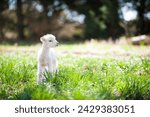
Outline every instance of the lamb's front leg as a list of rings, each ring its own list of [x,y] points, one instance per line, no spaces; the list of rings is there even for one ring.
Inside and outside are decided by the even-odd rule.
[[[53,71],[54,73],[58,73],[58,64],[56,60],[55,61],[53,65]]]
[[[49,63],[48,66],[48,72],[53,73],[53,68],[52,64]]]
[[[57,73],[58,71],[58,67],[57,69],[58,64],[57,66],[57,62],[58,61],[54,60],[48,65],[48,71],[51,73]]]
[[[38,65],[38,70],[37,77],[38,75],[37,82],[38,84],[42,83],[44,80],[45,79],[43,73],[44,75],[43,71],[44,73],[44,67],[39,64]]]

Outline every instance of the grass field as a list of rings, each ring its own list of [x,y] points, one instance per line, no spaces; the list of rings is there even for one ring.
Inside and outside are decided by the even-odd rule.
[[[37,52],[39,45],[24,46],[20,46],[0,45],[0,99],[75,99],[79,100],[86,99],[92,99],[96,100],[101,99],[150,99],[150,61],[149,57],[150,51],[150,46],[142,46],[138,47],[125,45],[126,46],[118,45],[109,45],[93,43],[85,43],[83,44],[64,44],[57,48],[59,65],[59,74],[53,74],[45,73],[46,78],[46,82],[40,85],[36,85],[37,60],[36,61]]]

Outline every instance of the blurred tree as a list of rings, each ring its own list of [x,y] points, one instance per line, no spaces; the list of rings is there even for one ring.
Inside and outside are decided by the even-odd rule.
[[[144,17],[146,16],[144,15],[150,11],[150,1],[148,0],[74,0],[75,1],[67,0],[30,0],[32,1],[26,0],[1,0],[0,3],[0,39],[4,38],[5,36],[9,34],[10,39],[11,38],[10,33],[16,34],[17,32],[18,36],[18,40],[23,40],[26,38],[25,37],[29,39],[33,38],[33,39],[37,38],[37,39],[42,35],[46,33],[60,34],[61,30],[63,32],[67,31],[66,32],[72,28],[68,29],[67,30],[66,24],[69,24],[69,27],[74,26],[78,26],[76,25],[71,25],[71,24],[76,23],[68,19],[66,13],[66,11],[70,13],[76,12],[76,13],[84,15],[85,17],[82,27],[84,33],[84,37],[89,38],[106,38],[111,37],[115,39],[123,33],[124,33],[124,31],[120,26],[121,19],[120,18],[119,12],[118,12],[121,7],[119,7],[119,1],[123,1],[122,2],[124,5],[129,2],[129,3],[133,4],[132,8],[130,9],[136,9],[138,13],[138,19],[133,22],[133,23],[137,24],[138,34],[145,34],[147,31],[148,33],[149,25],[147,25],[148,18]],[[128,27],[125,27],[127,31],[125,32],[129,33],[131,31],[126,28],[136,29],[136,27],[131,28],[132,21]],[[9,7],[12,1],[13,1],[14,8],[10,9]],[[64,31],[64,27],[65,27],[65,31]],[[16,28],[18,29],[16,32]]]
[[[40,3],[43,7],[43,13],[46,18],[48,18],[48,15],[49,11],[51,8],[53,4],[54,0],[39,0]]]
[[[123,30],[119,25],[119,21],[120,21],[118,12],[119,6],[118,0],[112,0],[114,1],[108,0],[81,0],[83,1],[79,0],[70,1],[68,0],[63,0],[68,6],[71,9],[76,11],[80,14],[84,14],[86,16],[85,19],[85,36],[89,38],[105,37],[109,37],[110,36],[114,39],[121,34]]]
[[[107,15],[104,17],[107,17],[103,20],[106,22],[106,28],[107,26],[106,31],[108,32],[107,35],[112,37],[113,39],[117,39],[115,38],[119,36],[123,33],[124,33],[123,27],[122,29],[120,25],[119,25],[121,21],[119,17],[119,11],[118,13],[119,9],[119,4],[118,0],[104,0],[103,3],[105,7],[106,5],[107,10],[106,14],[103,10],[103,14],[104,13]]]
[[[138,15],[137,16],[137,25],[136,23],[137,27],[137,34],[144,34],[149,33],[149,28],[147,28],[147,22],[149,22],[149,21],[149,19],[145,17],[148,12],[149,14],[150,10],[150,0],[122,0],[122,2],[126,3],[130,3],[134,6],[130,8],[136,10]],[[149,25],[150,23],[148,23]]]
[[[52,20],[56,20],[57,22],[57,18],[61,15],[60,14],[63,9],[62,4],[60,0],[39,0],[41,6],[42,4],[43,8],[43,12],[41,13],[43,13],[45,18],[50,22],[48,23],[52,22],[50,23],[55,22]]]
[[[39,5],[40,5],[41,9],[40,13],[37,14],[37,17],[35,25],[33,23],[33,26],[39,27],[37,26],[37,22],[40,27],[40,30],[37,30],[35,32],[38,37],[46,33],[51,33],[56,34],[56,33],[59,29],[60,28],[59,23],[58,19],[59,20],[61,16],[61,14],[64,9],[62,6],[63,4],[62,5],[61,1],[57,0],[35,0],[36,4]],[[38,31],[39,31],[40,31],[39,33]],[[37,35],[37,31],[38,33]]]
[[[1,0],[0,3],[0,40],[4,39],[3,29],[5,25],[5,17],[3,15],[3,11],[7,9],[8,9],[8,1],[10,0]]]
[[[17,16],[17,21],[18,35],[18,40],[25,40],[24,31],[24,18],[22,10],[22,0],[17,0],[16,4],[17,8],[16,10]]]

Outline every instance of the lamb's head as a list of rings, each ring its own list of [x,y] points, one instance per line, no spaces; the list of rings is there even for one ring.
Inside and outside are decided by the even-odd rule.
[[[55,36],[51,34],[47,34],[43,36],[40,38],[40,39],[44,46],[49,47],[54,47],[58,45],[58,41],[57,41]]]

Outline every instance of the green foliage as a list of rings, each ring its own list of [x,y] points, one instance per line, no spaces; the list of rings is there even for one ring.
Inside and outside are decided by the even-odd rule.
[[[86,25],[85,30],[85,35],[87,38],[92,37],[90,38],[94,37],[98,37],[101,35],[99,34],[103,34],[100,36],[105,36],[106,34],[105,29],[106,31],[106,26],[105,22],[101,19],[99,18],[101,17],[95,16],[95,15],[94,11],[90,10],[89,9],[89,14],[87,16],[85,20]]]
[[[67,4],[69,8],[74,10],[78,12],[80,14],[84,14],[85,16],[85,27],[84,32],[85,30],[85,36],[88,38],[97,38],[101,37],[105,38],[108,37],[112,37],[113,39],[117,37],[121,34],[123,33],[123,29],[120,27],[119,23],[120,21],[118,12],[119,8],[119,4],[118,0],[112,0],[114,1],[108,0],[103,1],[101,0],[91,0],[79,1],[79,0],[72,2],[72,1],[70,2],[66,0],[62,0]]]
[[[51,74],[47,72],[45,74],[46,80],[43,84],[37,85],[36,82],[37,63],[34,54],[25,54],[16,53],[14,54],[1,54],[0,57],[0,99],[37,99],[35,100],[42,99],[77,99],[75,100],[82,99],[117,99],[150,99],[150,59],[143,59],[138,57],[134,57],[128,60],[119,60],[104,58],[86,58],[69,56],[59,57],[59,72],[56,74]]]

